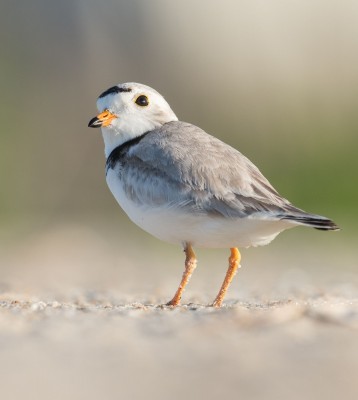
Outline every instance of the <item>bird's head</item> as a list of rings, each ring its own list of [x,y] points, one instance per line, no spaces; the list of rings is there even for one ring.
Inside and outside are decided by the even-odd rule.
[[[125,142],[161,126],[165,123],[178,120],[176,116],[164,98],[155,90],[145,85],[137,83],[124,83],[110,88],[101,94],[97,101],[97,106],[99,113],[96,117],[92,118],[87,126],[95,128],[101,127],[104,139],[106,156],[108,156],[113,149]]]

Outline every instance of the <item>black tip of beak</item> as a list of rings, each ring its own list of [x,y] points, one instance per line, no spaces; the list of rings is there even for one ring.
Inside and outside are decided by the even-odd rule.
[[[91,119],[88,124],[88,127],[94,128],[98,128],[101,127],[102,123],[103,122],[96,117],[95,117]]]

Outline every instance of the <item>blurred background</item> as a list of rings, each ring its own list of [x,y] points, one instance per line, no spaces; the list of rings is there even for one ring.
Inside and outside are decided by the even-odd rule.
[[[94,273],[93,282],[101,281],[102,272],[118,271],[118,265],[134,259],[133,265],[141,264],[142,253],[130,249],[139,243],[147,253],[148,264],[159,265],[163,254],[178,258],[178,271],[181,267],[182,255],[178,248],[158,241],[131,224],[112,198],[105,182],[103,145],[100,131],[87,129],[87,123],[96,113],[96,98],[105,89],[120,82],[137,81],[153,87],[165,96],[180,119],[195,124],[237,148],[257,165],[280,193],[301,208],[333,218],[344,229],[336,235],[307,229],[298,229],[280,236],[270,247],[247,252],[244,259],[250,265],[256,265],[258,256],[273,257],[277,264],[282,264],[276,253],[290,246],[291,262],[302,265],[300,245],[308,244],[322,254],[321,246],[334,267],[352,267],[346,256],[356,242],[357,213],[358,75],[358,4],[354,1],[266,1],[223,1],[219,5],[212,1],[103,1],[85,0],[53,2],[35,0],[30,2],[3,2],[0,19],[1,51],[1,122],[0,170],[2,186],[0,201],[2,261],[0,270],[12,283],[18,273],[18,284],[24,280],[24,273],[36,278],[32,268],[43,268],[43,284],[46,273],[62,286],[64,278],[72,283],[77,270],[79,282],[86,286],[80,264]],[[214,252],[209,256],[222,258],[226,253]],[[108,262],[97,263],[102,257],[109,257]],[[129,276],[119,272],[118,279]]]
[[[358,4],[354,1],[268,1],[222,1],[219,6],[212,1],[103,1],[85,0],[53,2],[36,0],[29,2],[3,2],[0,25],[1,45],[1,122],[0,170],[2,186],[0,202],[1,233],[4,259],[0,268],[14,272],[24,269],[24,260],[57,275],[59,270],[54,259],[68,255],[66,262],[58,261],[59,265],[70,264],[69,282],[79,257],[86,266],[98,252],[111,253],[109,247],[114,246],[113,268],[128,254],[122,250],[138,243],[156,256],[159,251],[183,258],[178,249],[152,238],[132,225],[114,201],[105,183],[103,145],[100,131],[86,128],[89,119],[96,114],[96,98],[105,89],[120,82],[137,81],[153,87],[165,96],[180,119],[195,124],[237,148],[258,166],[279,192],[303,209],[329,216],[344,228],[339,234],[328,234],[306,229],[295,230],[276,240],[272,252],[288,246],[296,248],[295,258],[299,257],[297,241],[331,249],[330,260],[340,250],[344,255],[356,240],[357,215],[358,73]],[[87,259],[84,255],[87,251],[94,251]],[[259,254],[272,254],[267,248]],[[91,262],[95,271],[98,264]]]
[[[354,0],[281,1],[235,0],[212,1],[118,0],[5,1],[1,3],[0,32],[1,143],[0,148],[0,293],[20,293],[46,299],[74,298],[80,293],[114,292],[116,302],[165,302],[174,293],[183,269],[183,254],[179,248],[156,240],[129,222],[112,197],[105,183],[103,145],[100,131],[87,128],[87,123],[96,113],[96,97],[107,88],[121,82],[135,81],[150,85],[164,95],[179,118],[197,125],[240,150],[258,166],[279,192],[300,208],[332,218],[343,230],[337,234],[301,228],[284,233],[269,246],[243,252],[242,268],[228,295],[228,301],[252,301],[258,296],[273,299],[290,297],[294,287],[300,291],[333,285],[337,293],[351,293],[357,283],[358,117],[358,2]],[[16,387],[17,368],[21,363],[25,387],[36,387],[36,380],[47,370],[49,390],[59,382],[49,373],[56,359],[58,377],[75,385],[75,367],[66,375],[64,367],[78,347],[78,337],[68,344],[62,327],[55,325],[47,341],[65,352],[52,352],[38,343],[25,351],[11,333],[1,348],[16,373],[7,375]],[[226,270],[227,251],[222,250],[199,250],[199,265],[183,301],[209,302],[216,295]],[[104,353],[99,350],[114,335],[97,336],[95,346],[88,336],[74,365],[80,368],[83,359],[113,372],[100,382],[109,391],[116,387],[116,363],[122,355],[121,334],[116,352],[108,345]],[[262,354],[270,347],[269,360],[281,355],[274,374],[266,379],[267,388],[292,366],[286,356],[290,352],[276,341],[260,342]],[[146,371],[151,370],[153,357],[161,351],[161,342],[157,341],[155,347],[141,345],[135,354],[142,361],[134,362],[128,349],[125,360],[131,360],[128,376],[132,382],[146,353]],[[292,377],[293,388],[309,387],[317,400],[322,392],[326,399],[348,386],[342,377],[341,385],[325,391],[319,381],[309,383]],[[196,356],[204,381],[216,376],[215,368],[206,376],[206,367],[215,345],[209,340]],[[240,377],[244,383],[250,375],[248,394],[259,394],[255,374],[260,359],[251,359],[248,372]],[[307,368],[304,356],[314,349],[308,346],[302,351],[296,347],[297,377]],[[331,342],[327,339],[325,348],[310,361],[313,373],[325,358]],[[233,372],[240,369],[232,358],[227,392],[231,396],[236,388]],[[329,362],[320,380],[328,382],[337,372]],[[188,349],[185,340],[182,351],[168,345],[166,354],[184,355]],[[26,371],[33,368],[32,357],[41,357],[42,364],[29,376]],[[288,388],[272,398],[295,398]],[[79,330],[79,337],[85,337],[95,324]],[[165,368],[180,372],[174,359]],[[42,327],[34,333],[30,328],[31,338],[41,338]],[[254,352],[257,344],[248,336],[242,344],[250,343]],[[214,364],[225,359],[218,349]],[[93,368],[87,376],[96,377],[100,369]],[[88,358],[93,345],[98,359]],[[344,338],[336,343],[337,359]],[[23,332],[18,322],[11,327]],[[262,364],[262,377],[269,370]],[[63,385],[59,398],[67,391]],[[190,366],[182,361],[182,368]]]

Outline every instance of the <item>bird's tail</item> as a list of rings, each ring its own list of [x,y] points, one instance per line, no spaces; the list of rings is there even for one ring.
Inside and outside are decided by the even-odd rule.
[[[300,225],[309,226],[319,230],[323,230],[336,231],[340,229],[333,221],[325,217],[317,215],[305,213],[306,212],[299,210],[302,212],[295,214],[296,213],[282,215],[280,219],[285,220],[289,220],[295,222]]]

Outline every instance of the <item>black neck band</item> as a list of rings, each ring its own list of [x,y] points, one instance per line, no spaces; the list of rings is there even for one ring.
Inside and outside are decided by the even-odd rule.
[[[106,161],[106,172],[110,169],[114,168],[118,160],[122,158],[128,152],[130,148],[139,143],[150,131],[148,131],[139,136],[129,140],[123,143],[119,146],[112,150]]]

